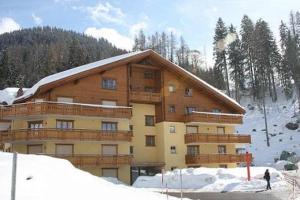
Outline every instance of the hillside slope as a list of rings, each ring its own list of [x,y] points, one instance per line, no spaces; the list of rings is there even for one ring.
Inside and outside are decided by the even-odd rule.
[[[0,89],[2,89],[10,86],[21,87],[30,87],[40,79],[48,75],[88,63],[114,56],[126,53],[126,51],[117,48],[104,39],[96,39],[83,34],[52,27],[36,27],[16,31],[9,33],[0,34]]]
[[[250,98],[243,97],[241,103],[246,109],[246,114],[244,118],[244,124],[237,127],[237,131],[241,134],[251,134],[252,140],[252,144],[247,146],[247,148],[254,156],[254,163],[260,166],[264,166],[268,164],[273,164],[275,158],[279,158],[280,155],[283,150],[296,152],[299,157],[300,155],[300,129],[294,130],[289,130],[284,126],[289,122],[297,122],[297,117],[294,112],[298,110],[296,98],[294,98],[287,100],[281,91],[278,91],[278,101],[274,103],[269,99],[266,100],[266,107],[268,126],[269,135],[270,141],[270,147],[267,147],[266,141],[265,126],[264,117],[262,107],[258,103],[254,103]]]

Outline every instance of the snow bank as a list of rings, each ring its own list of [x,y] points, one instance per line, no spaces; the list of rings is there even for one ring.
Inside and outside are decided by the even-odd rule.
[[[267,168],[263,167],[251,167],[251,181],[246,181],[247,177],[246,168],[232,168],[228,169],[216,168],[190,168],[182,169],[182,185],[183,189],[190,189],[195,190],[201,192],[210,192],[233,191],[253,191],[265,189],[266,185],[266,181],[263,179],[264,173]],[[134,187],[141,188],[161,188],[166,186],[162,186],[162,177],[161,173],[151,177],[142,176],[137,179],[133,185]],[[181,170],[177,169],[173,171],[169,171],[164,174],[164,179],[167,184],[168,188],[173,189],[180,189],[180,171]],[[272,189],[281,189],[287,187],[286,183],[283,179],[283,175],[280,172],[273,168],[268,168],[271,175],[271,179]]]
[[[288,164],[292,164],[294,163],[284,160],[280,160],[278,161],[273,165],[275,169],[280,170],[284,170],[285,169],[284,166]]]
[[[121,184],[117,185],[106,180],[75,168],[71,163],[65,160],[39,155],[28,155],[18,154],[17,178],[16,195],[16,199],[29,200],[80,200],[84,199],[95,200],[104,199],[115,200],[124,199],[139,200],[143,199],[160,200],[167,199],[164,195],[157,193],[147,191],[143,189],[132,188]],[[0,200],[10,200],[10,191],[12,159],[12,154],[0,152]],[[168,197],[172,200],[174,200],[178,198]]]

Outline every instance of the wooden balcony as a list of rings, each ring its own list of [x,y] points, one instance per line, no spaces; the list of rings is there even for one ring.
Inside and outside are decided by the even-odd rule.
[[[51,102],[31,102],[33,103],[14,104],[10,106],[0,106],[0,119],[9,119],[17,117],[29,116],[38,115],[46,115],[50,114],[61,115],[69,115],[92,116],[100,117],[121,118],[131,118],[131,108],[118,106],[114,107],[88,104],[65,103]]]
[[[246,154],[199,154],[197,155],[186,155],[185,158],[186,164],[203,164],[222,163],[242,163],[246,162]],[[252,154],[248,154],[251,158],[252,161]]]
[[[153,92],[137,91],[130,91],[130,101],[134,102],[143,103],[157,103],[161,102],[161,94],[158,92]]]
[[[96,155],[84,154],[64,155],[47,155],[68,160],[74,165],[77,166],[92,166],[111,167],[117,167],[123,165],[131,165],[133,156],[131,155]]]
[[[186,114],[185,118],[185,122],[187,123],[192,122],[214,123],[229,124],[242,124],[243,122],[243,115],[237,114],[220,113],[204,112],[192,112],[194,113]]]
[[[19,130],[0,131],[0,142],[9,142],[13,143],[17,142],[36,141],[34,140],[43,141],[53,140],[66,141],[111,141],[116,142],[121,141],[130,142],[132,138],[132,131],[119,131],[121,130],[111,132],[111,131],[92,130],[80,129],[21,129]]]
[[[246,135],[228,134],[209,134],[199,133],[195,133],[193,134],[185,134],[185,144],[194,143],[242,143],[246,144],[251,143],[251,137],[250,135]]]

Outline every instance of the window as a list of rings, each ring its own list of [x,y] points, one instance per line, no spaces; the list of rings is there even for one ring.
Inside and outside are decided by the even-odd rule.
[[[115,106],[116,106],[116,101],[104,100],[102,100],[102,105]]]
[[[172,133],[176,133],[176,129],[175,125],[171,125],[169,128],[169,132]]]
[[[171,154],[176,154],[176,146],[171,146],[170,149]]]
[[[171,113],[175,113],[176,112],[175,105],[169,105],[169,112]]]
[[[73,129],[74,127],[74,121],[70,120],[57,120],[56,123],[56,128],[63,129]]]
[[[154,126],[154,116],[150,115],[145,115],[145,125],[148,126]]]
[[[57,97],[57,102],[68,103],[73,103],[73,98],[65,97]]]
[[[195,145],[191,146],[187,146],[187,154],[190,155],[198,155],[199,153],[199,146],[193,146]]]
[[[32,122],[28,122],[28,128],[31,129],[36,129],[43,128],[43,121],[30,121]]]
[[[154,79],[154,72],[152,71],[145,71],[144,74],[144,78],[147,79]]]
[[[34,102],[39,103],[45,101],[41,98],[39,98],[34,100],[36,101]]]
[[[227,165],[225,164],[220,164],[219,167],[222,168],[227,168]]]
[[[102,168],[102,177],[111,177],[118,178],[118,169],[116,168]]]
[[[42,146],[43,148],[42,144],[39,144],[35,145],[27,145],[27,153],[30,154],[39,154],[43,153],[43,149]]]
[[[187,106],[189,107],[186,107],[186,114],[190,114],[194,111],[196,111],[196,107],[191,106]]]
[[[102,122],[101,125],[101,130],[108,131],[117,131],[117,122]]]
[[[56,144],[56,155],[73,155],[74,149],[74,145],[72,144]]]
[[[116,80],[112,79],[103,79],[102,82],[102,88],[105,89],[116,89]]]
[[[192,96],[192,89],[190,88],[186,88],[185,91],[185,96]]]
[[[130,152],[130,154],[133,154],[134,148],[133,146],[130,146],[130,150],[129,148]]]
[[[118,146],[116,145],[102,145],[102,155],[117,155],[118,153]]]
[[[151,93],[155,92],[155,88],[150,86],[145,86],[144,91],[147,92],[151,92]]]
[[[169,85],[168,89],[169,87],[169,90],[170,93],[176,92],[174,91],[176,90],[174,85]]]
[[[217,127],[217,134],[225,134],[225,127]]]
[[[150,135],[146,136],[146,146],[155,146],[155,136],[151,136]]]
[[[197,134],[198,132],[198,126],[186,126],[186,133],[189,134]]]
[[[218,145],[218,153],[221,154],[226,154],[226,146],[224,145]]]
[[[221,113],[221,110],[217,108],[215,108],[211,110],[213,111],[211,112],[216,113]]]

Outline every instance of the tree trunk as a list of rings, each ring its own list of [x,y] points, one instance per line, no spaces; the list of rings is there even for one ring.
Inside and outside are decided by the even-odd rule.
[[[224,50],[223,57],[225,71],[226,83],[227,89],[227,93],[229,97],[231,96],[230,91],[229,83],[229,79],[227,65],[225,52]]]

